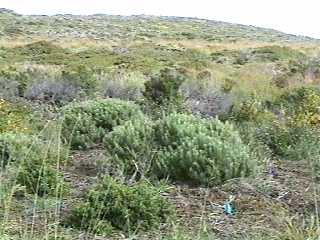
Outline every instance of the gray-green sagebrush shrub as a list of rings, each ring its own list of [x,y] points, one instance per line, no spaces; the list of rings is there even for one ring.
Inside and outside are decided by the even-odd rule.
[[[129,121],[122,125],[117,127],[108,135],[104,139],[104,144],[107,150],[112,156],[113,158],[121,168],[126,175],[136,175],[141,176],[147,174],[151,170],[154,158],[156,151],[154,141],[154,122],[145,117],[142,117],[134,120]]]
[[[110,151],[118,160],[122,161],[124,169],[128,172],[133,173],[138,168],[146,170],[149,174],[164,178],[168,177],[173,180],[183,181],[196,184],[212,185],[217,184],[232,178],[248,176],[255,172],[259,163],[251,154],[248,147],[243,143],[238,133],[230,123],[223,123],[218,120],[205,120],[190,115],[173,113],[163,118],[152,124],[147,120],[137,123],[129,123],[125,126],[117,127],[111,134],[107,135],[105,142]]]
[[[84,202],[75,207],[72,212],[71,216],[66,222],[78,228],[101,234],[107,234],[114,229],[127,232],[139,230],[148,230],[159,227],[160,223],[166,223],[174,214],[174,209],[170,203],[161,195],[164,189],[153,186],[146,182],[139,182],[129,186],[115,180],[110,177],[105,177],[101,182],[91,189],[85,198]]]
[[[25,91],[24,97],[30,100],[39,100],[43,102],[53,103],[58,105],[62,105],[80,97],[81,95],[81,89],[68,83],[62,81],[58,79],[51,78],[47,78],[40,81],[33,82]]]
[[[101,143],[104,136],[108,133],[113,130],[114,127],[122,124],[131,119],[139,118],[142,114],[138,106],[130,102],[123,101],[119,100],[109,99],[107,100],[95,100],[72,104],[65,107],[62,111],[63,115],[62,134],[67,142],[69,142],[73,149],[84,149],[92,147],[97,144]]]
[[[157,159],[156,172],[161,176],[168,176],[172,179],[186,181],[198,184],[212,185],[221,183],[229,179],[248,176],[255,172],[257,164],[256,160],[251,155],[248,148],[242,141],[238,133],[231,124],[222,122],[218,120],[203,120],[190,115],[178,114],[172,114],[159,121],[155,128],[155,140],[161,147]]]
[[[20,134],[0,134],[0,159],[1,167],[0,171],[6,171],[7,168],[11,168],[15,169],[15,181],[19,184],[26,187],[27,192],[41,196],[48,194],[52,194],[61,193],[61,192],[65,186],[62,175],[56,168],[56,165],[59,157],[50,145],[33,136]]]

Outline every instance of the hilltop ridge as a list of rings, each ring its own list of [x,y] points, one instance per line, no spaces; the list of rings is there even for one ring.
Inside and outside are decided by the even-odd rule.
[[[103,40],[108,39],[121,39],[130,37],[140,39],[160,38],[197,39],[213,42],[221,42],[225,41],[234,42],[246,40],[265,42],[318,42],[319,40],[310,37],[287,34],[277,30],[213,20],[184,17],[141,15],[136,15],[126,16],[102,14],[84,15],[58,14],[49,16],[45,15],[20,15],[11,10],[2,8],[0,11],[0,36],[7,37],[12,35],[21,37],[26,36],[31,37],[47,37],[53,39],[60,37],[66,38],[70,37],[91,38]]]

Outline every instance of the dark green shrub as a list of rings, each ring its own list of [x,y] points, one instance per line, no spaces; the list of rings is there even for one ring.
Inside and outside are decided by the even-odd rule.
[[[244,122],[255,122],[259,123],[266,122],[270,122],[276,119],[273,113],[269,111],[266,107],[264,103],[258,100],[254,97],[250,97],[250,98],[244,101],[237,105],[233,106],[228,117],[229,118],[234,121],[239,123]]]
[[[224,84],[222,86],[222,90],[226,93],[230,93],[234,87],[235,87],[237,83],[234,79],[230,78],[226,78],[224,81]]]
[[[65,139],[70,143],[72,148],[76,149],[83,148],[89,148],[102,142],[103,137],[115,127],[124,123],[129,120],[142,116],[142,114],[138,106],[132,103],[119,100],[113,100],[110,99],[106,100],[89,101],[68,105],[63,110],[63,124],[62,133]]]
[[[222,64],[223,64],[228,62],[230,57],[232,57],[229,55],[233,55],[230,53],[232,52],[228,50],[224,50],[222,51],[214,52],[210,54],[211,60],[217,63]]]
[[[320,134],[319,129],[309,129],[305,131],[304,132],[296,143],[292,148],[288,149],[286,153],[289,159],[296,160],[301,160],[306,161],[308,162],[313,175],[315,177],[320,180],[320,147],[319,149],[320,141]]]
[[[288,61],[281,62],[277,64],[278,69],[279,67],[280,72],[274,76],[273,81],[277,87],[282,88],[287,88],[298,84],[299,85],[304,82],[305,82],[306,79],[311,79],[313,80],[317,78],[317,67],[311,59],[303,58],[295,58]]]
[[[13,67],[9,67],[9,68],[0,70],[0,97],[23,97],[25,91],[27,87],[27,85],[31,77],[26,71],[20,71],[17,69]]]
[[[71,52],[63,48],[48,41],[45,41],[40,41],[34,42],[25,45],[16,47],[11,50],[14,55],[20,59],[27,61],[35,62],[40,64],[59,65],[70,64],[70,61],[74,61],[72,57]]]
[[[228,63],[240,65],[244,65],[251,62],[269,62],[286,61],[296,59],[301,59],[305,58],[305,54],[297,50],[293,49],[289,47],[275,46],[266,46],[257,48],[238,50],[224,50],[216,52],[211,53],[211,58],[214,62],[219,63]]]
[[[240,52],[238,56],[235,59],[233,63],[233,64],[240,65],[244,65],[248,63],[250,59],[248,54],[244,52]]]
[[[314,134],[314,138],[312,138],[311,129],[313,129],[308,126],[302,127],[301,126],[293,125],[277,121],[266,123],[256,126],[256,137],[270,148],[274,154],[283,157],[287,157],[294,158],[293,155],[296,154],[296,158],[302,158],[298,152],[302,152],[306,153],[307,149],[306,150],[307,145],[303,142],[314,141],[319,135]],[[304,150],[301,148],[305,147]],[[310,149],[311,151],[311,144]]]
[[[55,168],[56,162],[59,158],[55,149],[49,144],[44,143],[37,138],[29,135],[17,134],[0,134],[0,162],[3,170],[8,167],[15,168],[16,170],[16,180],[18,184],[25,186],[28,192],[33,194],[37,194],[41,196],[48,194],[52,194],[59,193],[64,187],[62,174],[59,173]]]
[[[78,228],[85,229],[91,232],[102,234],[109,234],[112,228],[127,232],[139,230],[149,230],[158,227],[162,223],[166,223],[173,214],[173,207],[169,204],[165,198],[161,196],[162,189],[153,186],[145,182],[140,182],[130,186],[121,183],[109,177],[105,177],[100,183],[91,190],[87,195],[84,203],[80,204],[72,211],[72,215],[68,221],[72,225]]]
[[[273,62],[281,60],[304,58],[305,56],[303,53],[297,50],[287,47],[278,46],[274,45],[276,46],[266,46],[252,49],[251,53],[255,59],[263,61],[268,61]]]
[[[251,154],[257,161],[267,163],[272,157],[272,151],[266,143],[260,139],[257,133],[257,128],[262,124],[251,122],[242,122],[240,123],[236,123],[237,129],[244,144],[245,144],[249,147]]]
[[[283,123],[275,122],[270,122],[261,125],[256,129],[256,133],[259,140],[260,140],[270,148],[274,154],[280,156],[284,156],[287,149],[287,148],[291,146],[295,140],[293,137],[292,133],[290,128],[284,124]]]
[[[288,75],[292,75],[297,74],[301,76],[302,76],[303,80],[305,78],[309,71],[313,72],[314,70],[315,72],[317,71],[317,67],[319,67],[318,63],[314,62],[314,60],[313,59],[305,58],[293,58],[295,59],[290,59],[285,67],[288,74]]]
[[[292,145],[287,148],[285,153],[287,158],[293,160],[299,160],[308,161],[311,165],[317,175],[320,176],[320,147],[319,149],[320,141],[320,130],[317,128],[303,127],[295,130],[295,140]]]
[[[50,42],[43,40],[35,42],[26,45],[17,47],[17,48],[21,50],[22,53],[29,56],[46,54],[61,53],[65,52],[64,51],[64,49]]]
[[[200,71],[197,75],[196,79],[199,81],[211,80],[212,78],[212,73],[208,70],[202,70],[204,71]]]
[[[248,147],[242,141],[238,133],[230,123],[223,123],[218,120],[203,120],[192,116],[180,114],[172,114],[158,122],[155,128],[155,142],[161,146],[157,158],[157,164],[155,172],[160,176],[168,176],[175,180],[180,180],[198,184],[204,184],[211,185],[218,184],[226,180],[238,177],[248,176],[254,173],[258,163],[251,156]]]
[[[66,186],[63,181],[63,174],[53,167],[46,163],[43,159],[34,157],[30,159],[23,161],[20,166],[19,173],[16,178],[18,183],[25,187],[29,193],[36,194],[40,196],[48,195],[59,195],[65,192]]]
[[[184,100],[182,95],[179,90],[181,85],[185,80],[185,77],[178,71],[174,69],[168,68],[164,68],[166,69],[161,70],[159,74],[152,76],[150,80],[145,83],[145,89],[143,93],[144,96],[153,109],[155,107],[159,108],[159,107],[165,110],[176,109],[181,109],[183,105]]]
[[[298,111],[313,111],[313,112],[317,111],[320,104],[320,90],[319,88],[311,87],[307,87],[303,86],[303,87],[288,90],[284,93],[275,101],[275,105],[278,106],[285,108],[289,113],[294,113]]]
[[[73,67],[69,67],[63,70],[62,73],[62,79],[66,82],[77,88],[78,87],[83,90],[86,94],[91,95],[94,93],[98,86],[97,78],[92,70],[85,66],[80,65]]]
[[[283,105],[284,107],[288,107],[292,106],[294,108],[302,101],[303,101],[311,95],[314,94],[318,95],[319,93],[320,95],[320,89],[319,89],[312,87],[308,87],[304,86],[302,87],[288,90],[280,96],[276,102],[279,105]]]
[[[183,54],[181,59],[179,62],[183,67],[188,68],[192,68],[197,70],[201,70],[208,67],[210,64],[211,60],[210,55],[201,51],[194,49],[187,49],[183,51]]]
[[[3,31],[5,34],[6,35],[13,37],[16,37],[23,34],[23,29],[19,26],[15,24],[13,25],[9,25],[4,28]]]
[[[290,83],[290,78],[291,76],[286,73],[282,73],[278,75],[277,75],[273,78],[273,82],[278,88],[282,88],[283,89],[289,87]]]

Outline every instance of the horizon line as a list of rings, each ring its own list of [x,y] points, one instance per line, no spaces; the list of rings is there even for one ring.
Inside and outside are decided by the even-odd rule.
[[[270,30],[278,32],[284,34],[298,37],[305,38],[311,40],[320,41],[320,38],[309,36],[302,34],[289,33],[285,31],[278,29],[250,24],[246,24],[226,21],[209,18],[205,17],[189,16],[167,15],[148,14],[144,13],[138,14],[113,14],[100,12],[92,13],[82,13],[80,14],[63,12],[59,13],[54,13],[50,14],[46,13],[19,13],[19,11],[8,8],[0,7],[0,14],[4,12],[12,13],[17,15],[24,16],[43,16],[52,17],[61,15],[78,16],[93,16],[102,15],[109,16],[132,17],[139,17],[144,16],[149,17],[170,18],[193,19],[193,20],[210,21],[224,23],[234,25],[244,26],[248,27],[252,27],[260,29]]]

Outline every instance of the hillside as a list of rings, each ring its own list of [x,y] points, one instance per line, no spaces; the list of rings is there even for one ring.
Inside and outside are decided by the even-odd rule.
[[[43,16],[26,16],[17,14],[9,10],[3,9],[1,12],[1,37],[6,38],[10,37],[47,38],[57,40],[62,38],[91,38],[97,40],[117,41],[122,40],[132,41],[139,40],[151,41],[155,39],[191,39],[204,40],[210,42],[235,42],[243,40],[247,41],[272,42],[316,42],[316,40],[311,38],[286,34],[275,30],[209,20],[201,19],[178,17],[160,17],[143,15],[137,16],[115,16],[100,14],[90,16],[65,15]]]
[[[318,240],[320,235],[318,207],[320,203],[320,40],[287,34],[275,30],[203,19],[177,17],[89,15],[21,15],[7,9],[0,8],[0,240],[96,239],[223,240]]]

